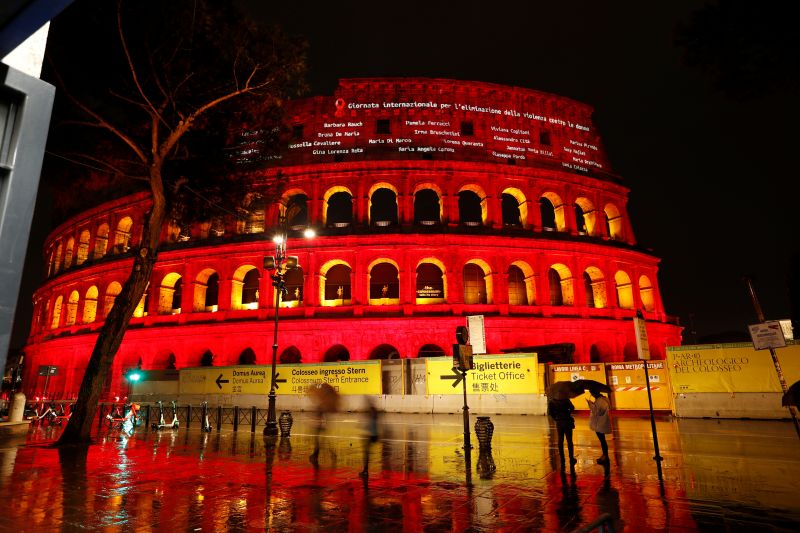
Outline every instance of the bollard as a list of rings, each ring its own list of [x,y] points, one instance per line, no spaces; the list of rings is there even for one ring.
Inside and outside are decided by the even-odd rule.
[[[239,431],[238,430],[239,414],[239,408],[237,404],[234,408],[233,430],[235,432]]]
[[[293,423],[293,418],[290,411],[284,410],[281,414],[279,418],[279,423],[280,433],[281,437],[289,437],[290,433]]]
[[[222,415],[222,406],[218,404],[217,409],[217,429],[218,433],[221,429]]]
[[[186,426],[187,430],[189,428],[192,416],[192,405],[188,403],[187,409]]]
[[[255,433],[256,429],[256,422],[257,410],[255,406],[251,406],[251,433]]]
[[[8,422],[23,422],[26,399],[25,395],[21,392],[16,392],[13,396],[11,404],[9,408],[9,413]]]
[[[479,444],[479,450],[491,450],[491,444],[494,428],[493,424],[488,416],[478,416],[475,425],[475,431]]]

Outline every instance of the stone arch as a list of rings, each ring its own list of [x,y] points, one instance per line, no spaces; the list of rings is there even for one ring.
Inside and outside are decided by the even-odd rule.
[[[60,241],[58,241],[55,251],[53,262],[53,273],[55,274],[59,272],[61,268],[61,264],[63,248],[63,243]]]
[[[73,237],[70,237],[67,241],[64,254],[64,268],[67,269],[71,267],[72,265],[74,249],[75,241]]]
[[[90,237],[90,233],[88,229],[85,229],[80,232],[78,245],[76,257],[76,264],[79,265],[83,264],[88,258],[89,250]]]
[[[170,272],[164,276],[159,288],[158,313],[162,315],[177,314],[181,312],[182,279],[181,275],[175,272]]]
[[[528,225],[528,203],[525,195],[519,188],[506,188],[501,195],[502,221],[504,226],[521,227],[526,228]]]
[[[254,351],[251,347],[247,347],[240,353],[237,364],[242,365],[252,365],[256,364],[256,355]]]
[[[53,306],[51,322],[50,329],[55,329],[60,326],[61,314],[62,308],[63,296],[59,295],[56,299]]]
[[[105,256],[107,252],[108,246],[109,225],[106,223],[101,223],[98,228],[95,234],[94,259],[99,259]]]
[[[585,269],[583,274],[584,288],[586,296],[586,307],[599,309],[608,307],[606,282],[602,272],[598,267],[590,266]]]
[[[584,197],[580,197],[575,200],[575,209],[576,227],[578,232],[591,236],[595,235],[596,231],[596,212],[594,206],[591,201]]]
[[[508,300],[510,305],[536,305],[536,300],[535,279],[533,269],[525,261],[515,261],[509,266],[508,273]]]
[[[392,185],[385,182],[381,182],[373,185],[370,189],[368,194],[369,200],[368,210],[369,218],[369,224],[376,226],[385,226],[396,225],[398,222],[398,190]]]
[[[219,280],[219,275],[213,268],[206,268],[201,271],[195,279],[193,297],[193,312],[214,312],[218,310]]]
[[[254,234],[263,233],[266,229],[266,199],[259,194],[253,194],[249,202],[246,207],[246,216],[242,233],[249,234]]]
[[[350,265],[342,260],[332,260],[325,263],[320,270],[320,301],[323,306],[333,306],[352,305],[351,287],[352,283],[352,269]]]
[[[459,223],[463,225],[485,225],[488,214],[488,203],[485,191],[479,186],[475,184],[468,184],[461,187],[458,193],[459,217]]]
[[[555,306],[570,306],[574,305],[574,293],[573,280],[571,272],[567,266],[559,263],[551,266],[548,272],[548,277],[550,293],[550,305]]]
[[[380,344],[373,349],[370,353],[369,358],[370,360],[379,359],[399,359],[400,357],[399,351],[393,346],[389,344]]]
[[[299,266],[287,270],[284,276],[284,282],[286,290],[286,294],[282,295],[281,300],[281,307],[297,307],[303,303],[304,275],[303,269]],[[273,297],[274,299],[274,290]]]
[[[250,264],[245,264],[238,267],[234,272],[231,282],[231,299],[230,304],[232,310],[254,309],[258,308],[259,295],[258,286],[260,274],[257,268]]]
[[[105,319],[113,306],[116,298],[120,293],[122,289],[120,282],[112,281],[106,289],[104,302],[103,317]]]
[[[395,261],[385,258],[373,260],[368,267],[368,275],[369,301],[370,305],[382,305],[399,304],[400,291],[399,280],[399,266]]]
[[[200,363],[199,361],[200,366],[205,367],[209,367],[214,366],[215,355],[210,349],[206,349],[203,353],[200,358]]]
[[[613,358],[613,352],[610,346],[606,343],[602,341],[597,341],[591,345],[590,350],[590,362],[594,363],[598,362],[602,362],[611,361]]]
[[[609,203],[604,208],[606,227],[608,237],[613,240],[624,240],[623,223],[623,218],[619,210],[615,204]]]
[[[566,223],[564,213],[564,207],[562,199],[554,192],[546,192],[541,195],[539,201],[542,219],[542,229],[546,230],[562,232],[566,230]]]
[[[280,355],[279,360],[280,364],[298,364],[302,362],[302,358],[300,350],[296,346],[292,345],[283,350]]]
[[[114,242],[114,253],[124,253],[128,251],[130,244],[133,222],[131,217],[126,216],[119,220],[115,233]]]
[[[651,312],[655,310],[655,305],[654,290],[649,277],[645,275],[641,275],[639,279],[639,288],[640,298],[645,311]]]
[[[280,204],[280,214],[286,217],[286,223],[289,228],[294,229],[301,229],[307,227],[310,222],[308,210],[308,203],[309,197],[304,191],[297,189],[285,194]]]
[[[77,290],[73,290],[70,294],[67,301],[67,313],[65,319],[65,326],[71,326],[75,324],[77,319],[77,312],[79,301],[79,293]]]
[[[325,352],[323,360],[325,362],[350,361],[350,352],[345,346],[340,344],[335,344],[337,345],[332,346]]]
[[[631,280],[627,273],[621,270],[618,270],[615,275],[615,281],[618,307],[622,309],[634,309],[634,304],[633,293]]]
[[[335,186],[330,188],[324,193],[323,200],[323,205],[322,222],[324,226],[331,227],[347,227],[352,223],[353,217],[352,203],[353,201],[353,194],[347,187],[341,186]]]
[[[84,304],[82,323],[87,324],[92,323],[96,320],[97,302],[99,293],[97,287],[93,285],[87,291],[85,295]]]
[[[483,259],[472,259],[467,261],[462,270],[462,282],[464,289],[464,304],[491,304],[493,301],[493,293],[492,272],[490,266]]]
[[[448,288],[446,270],[443,263],[439,260],[435,258],[429,257],[419,261],[416,268],[416,304],[426,304],[443,303],[447,301],[448,297]]]
[[[443,203],[442,199],[443,197],[441,189],[433,183],[421,183],[416,186],[413,193],[414,199],[414,223],[420,225],[436,225],[441,224],[444,214]]]

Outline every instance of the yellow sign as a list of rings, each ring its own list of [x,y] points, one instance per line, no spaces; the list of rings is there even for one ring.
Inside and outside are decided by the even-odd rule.
[[[781,388],[771,356],[768,352],[756,351],[751,343],[738,344],[671,347],[667,349],[668,365],[674,393],[715,392],[781,392]],[[800,345],[790,345],[776,350],[787,385],[800,378]]]
[[[644,370],[644,362],[634,362],[605,363],[608,379],[608,384],[612,391],[610,395],[613,409],[648,410],[649,406]],[[671,410],[672,394],[666,362],[662,360],[647,362],[653,408],[657,410]]]
[[[381,369],[380,361],[368,361],[308,364],[281,364],[276,366],[276,393],[281,394],[304,394],[309,386],[316,383],[329,383],[341,394],[382,394]],[[245,366],[192,368],[180,369],[179,388],[181,394],[268,394],[271,384],[271,366],[249,365]]]
[[[602,383],[606,383],[605,369],[603,363],[589,363],[585,364],[559,364],[547,365],[551,373],[550,383],[554,383],[558,381],[576,381],[580,379],[589,379]],[[588,405],[585,400],[593,399],[587,391],[582,395],[572,400],[576,410],[588,410]]]
[[[467,373],[467,394],[535,394],[539,392],[537,372],[537,354],[514,355],[491,355],[474,357],[474,368]],[[462,394],[462,387],[459,372],[454,371],[452,358],[441,357],[439,358],[426,358],[427,386],[427,394]]]

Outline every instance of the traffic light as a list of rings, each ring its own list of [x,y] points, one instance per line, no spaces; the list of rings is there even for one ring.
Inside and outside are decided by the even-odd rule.
[[[144,373],[140,370],[136,369],[132,369],[127,371],[124,376],[127,381],[131,383],[136,383],[144,379]]]

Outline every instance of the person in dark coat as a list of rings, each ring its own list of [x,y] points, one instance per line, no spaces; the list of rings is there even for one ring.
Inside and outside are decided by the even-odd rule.
[[[569,462],[571,467],[578,463],[574,455],[573,432],[575,425],[572,413],[575,407],[569,399],[549,399],[547,411],[549,416],[555,421],[558,437],[558,450],[562,469],[565,469],[564,442],[566,437],[569,458]]]

